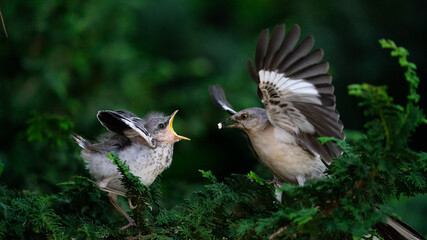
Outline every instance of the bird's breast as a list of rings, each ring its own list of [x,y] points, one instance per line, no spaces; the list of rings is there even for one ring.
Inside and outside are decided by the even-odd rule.
[[[159,144],[156,148],[152,149],[145,146],[132,146],[128,149],[122,152],[119,156],[122,159],[127,159],[127,164],[129,167],[131,173],[139,177],[140,177],[142,183],[147,186],[151,185],[151,184],[159,174],[169,167],[172,161],[173,153],[173,145],[163,145]]]
[[[297,176],[300,176],[307,180],[315,178],[319,178],[323,176],[323,173],[326,168],[319,158],[319,157],[308,152],[297,144],[293,135],[281,129],[270,127],[255,134],[249,134],[250,139],[253,147],[258,156],[260,161],[270,169],[276,177],[285,182],[297,183]]]

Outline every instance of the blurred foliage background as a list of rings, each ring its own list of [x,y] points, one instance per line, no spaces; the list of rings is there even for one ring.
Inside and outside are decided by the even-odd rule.
[[[4,167],[0,181],[11,188],[46,193],[58,191],[57,184],[69,180],[75,175],[88,176],[76,145],[68,136],[74,132],[92,140],[105,131],[96,118],[97,111],[103,109],[125,109],[142,116],[151,111],[160,111],[170,115],[176,109],[180,110],[175,122],[175,129],[179,134],[192,138],[191,142],[176,143],[172,167],[164,172],[162,179],[165,206],[172,206],[181,201],[193,190],[198,188],[204,181],[197,169],[210,169],[216,176],[223,177],[235,173],[245,173],[254,169],[263,172],[238,130],[217,131],[216,123],[228,116],[210,103],[207,87],[211,84],[221,84],[235,109],[261,105],[256,94],[256,88],[246,71],[246,59],[253,56],[259,30],[284,23],[288,26],[300,24],[303,38],[312,34],[316,40],[315,48],[323,48],[333,76],[338,110],[349,134],[362,129],[365,119],[355,99],[347,94],[347,84],[366,82],[377,85],[388,85],[390,96],[396,96],[397,103],[404,104],[407,90],[403,85],[403,72],[388,52],[379,48],[378,39],[389,38],[411,51],[410,61],[417,63],[420,80],[421,105],[426,107],[427,69],[424,59],[427,54],[427,2],[422,0],[406,1],[378,0],[317,1],[229,0],[206,1],[192,0],[123,1],[103,0],[69,1],[43,0],[19,1],[0,1],[0,5],[9,37],[0,32],[0,160]],[[427,196],[418,196],[413,199],[391,203],[392,207],[411,225],[426,235]],[[414,150],[426,151],[426,127],[422,126],[415,134],[411,144]]]

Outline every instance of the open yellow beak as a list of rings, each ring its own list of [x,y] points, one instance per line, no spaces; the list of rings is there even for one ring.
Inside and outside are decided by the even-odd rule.
[[[174,130],[173,127],[173,122],[174,118],[178,111],[177,109],[172,115],[170,120],[169,122],[169,126],[170,130],[176,139],[177,139],[189,140],[190,142],[190,139],[186,137],[178,135]]]

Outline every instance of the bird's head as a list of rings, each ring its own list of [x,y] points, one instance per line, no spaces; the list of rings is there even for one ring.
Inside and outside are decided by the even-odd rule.
[[[186,140],[190,140],[189,138],[182,136],[179,135],[174,131],[173,126],[173,121],[175,116],[178,111],[179,110],[175,110],[170,116],[165,116],[158,114],[153,114],[149,116],[146,122],[144,127],[150,132],[157,141],[167,143],[173,143],[177,142],[182,139]]]
[[[225,128],[238,128],[243,130],[247,132],[254,131],[265,128],[269,124],[268,118],[264,109],[260,108],[249,108],[240,111],[236,113],[229,118],[224,120],[218,124],[218,129]]]

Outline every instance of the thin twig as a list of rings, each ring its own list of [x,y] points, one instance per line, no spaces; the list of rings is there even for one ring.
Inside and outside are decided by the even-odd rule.
[[[135,236],[133,237],[127,237],[126,240],[133,240],[137,239],[142,238],[142,239],[147,238],[154,236],[154,233],[153,233],[146,235],[142,235],[141,232],[137,232],[139,233]]]
[[[280,228],[275,232],[271,235],[270,235],[268,239],[273,239],[278,235],[282,233],[283,231],[287,229],[287,226],[284,226]]]
[[[8,36],[4,21],[1,10],[0,8],[0,16],[3,28],[3,29],[5,33],[6,38],[8,38]]]

